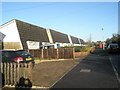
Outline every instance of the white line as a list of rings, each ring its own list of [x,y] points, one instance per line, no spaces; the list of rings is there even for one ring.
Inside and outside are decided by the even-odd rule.
[[[113,65],[111,60],[113,59],[109,56],[109,59],[113,68],[114,71],[118,81],[120,84],[120,79],[116,69],[115,69],[114,65]]]

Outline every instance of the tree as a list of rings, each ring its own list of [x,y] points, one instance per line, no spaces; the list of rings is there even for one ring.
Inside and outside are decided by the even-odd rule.
[[[120,35],[118,34],[113,34],[112,38],[108,38],[106,41],[107,44],[112,43],[118,43],[120,46]]]

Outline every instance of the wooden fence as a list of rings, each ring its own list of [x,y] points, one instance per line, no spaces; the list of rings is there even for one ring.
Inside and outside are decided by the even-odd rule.
[[[1,68],[3,76],[2,74],[2,77],[4,85],[16,85],[14,86],[19,85],[20,85],[21,81],[19,80],[23,80],[22,84],[23,82],[24,84],[25,80],[26,80],[30,79],[28,80],[32,82],[32,70],[33,66],[31,65],[34,65],[30,62],[31,63],[1,63],[1,67],[3,68]],[[24,86],[23,83],[22,85]]]
[[[32,54],[34,57],[35,58],[49,59],[69,59],[74,58],[74,48],[59,48],[55,49],[26,49],[24,50]]]

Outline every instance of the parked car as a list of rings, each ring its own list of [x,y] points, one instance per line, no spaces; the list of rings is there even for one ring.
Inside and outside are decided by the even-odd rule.
[[[109,54],[110,53],[118,53],[119,49],[119,45],[116,43],[110,43],[107,48]]]
[[[29,53],[23,50],[2,50],[2,62],[21,62],[19,63],[26,62],[27,63],[28,62],[32,62],[34,65],[34,60],[33,56]]]

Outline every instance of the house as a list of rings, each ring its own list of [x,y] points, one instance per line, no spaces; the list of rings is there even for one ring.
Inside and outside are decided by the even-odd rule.
[[[60,47],[69,46],[77,46],[82,45],[83,42],[80,42],[83,40],[78,38],[59,32],[51,29],[48,29],[38,26],[31,24],[15,19],[12,20],[0,26],[0,32],[5,35],[4,40],[3,38],[3,43],[4,49],[36,49],[48,47],[56,48]]]
[[[0,50],[4,49],[3,48],[3,40],[5,36],[4,34],[0,32]]]
[[[5,25],[0,26],[0,32],[1,32],[6,35],[6,36],[3,41],[4,43],[4,49],[26,49],[30,48],[30,45],[32,49],[38,49],[39,47],[38,45],[43,43],[41,42],[49,42],[47,35],[46,30],[45,28],[40,27],[24,22],[15,19],[11,21],[4,24]]]

